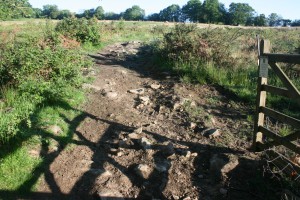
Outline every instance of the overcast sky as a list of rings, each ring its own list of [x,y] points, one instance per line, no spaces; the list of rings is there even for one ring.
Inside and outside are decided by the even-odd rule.
[[[125,0],[74,0],[70,1],[64,0],[29,0],[29,1],[33,7],[42,8],[43,5],[49,4],[53,4],[57,5],[61,9],[67,9],[77,13],[82,11],[86,9],[95,8],[98,6],[102,6],[106,12],[111,11],[117,13],[123,12],[128,8],[134,5],[138,5],[145,10],[147,15],[152,13],[156,13],[170,5],[177,4],[181,6],[186,4],[188,0]],[[300,0],[241,0],[237,1],[231,0],[220,0],[221,4],[223,2],[228,9],[230,2],[241,3],[247,3],[254,8],[256,12],[260,14],[265,14],[267,17],[270,13],[274,12],[281,15],[283,18],[292,19],[300,19]]]

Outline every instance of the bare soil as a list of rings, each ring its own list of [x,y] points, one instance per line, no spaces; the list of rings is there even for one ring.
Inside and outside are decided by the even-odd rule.
[[[192,85],[181,83],[178,77],[169,72],[160,72],[154,64],[150,48],[136,41],[108,46],[96,55],[92,55],[96,63],[94,71],[88,73],[89,76],[95,76],[95,81],[91,84],[86,84],[88,100],[81,109],[83,113],[76,121],[76,130],[73,138],[74,144],[56,154],[44,176],[39,180],[38,192],[56,194],[55,198],[49,196],[44,199],[196,199],[278,199],[278,193],[263,176],[263,172],[259,158],[256,154],[249,152],[252,128],[251,122],[247,121],[247,116],[251,114],[249,106],[232,100],[232,96],[227,94],[221,88],[209,85]]]

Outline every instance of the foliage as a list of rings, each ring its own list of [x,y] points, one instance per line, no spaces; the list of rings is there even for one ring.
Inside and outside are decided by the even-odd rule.
[[[0,143],[7,141],[16,135],[20,130],[20,124],[27,120],[40,103],[44,105],[48,103],[60,101],[69,98],[73,98],[70,92],[75,88],[79,88],[84,81],[81,70],[82,68],[91,66],[91,62],[86,59],[85,56],[78,52],[78,49],[65,49],[61,36],[48,26],[43,35],[33,35],[27,34],[14,36],[15,40],[8,40],[2,39],[0,42],[0,53],[1,57],[0,64],[1,99],[0,112]]]
[[[160,12],[159,14],[160,20],[165,21],[169,21],[173,22],[172,21],[176,22],[180,21],[181,10],[179,5],[175,4],[174,4],[170,6],[169,6],[161,11]]]
[[[57,24],[56,31],[70,38],[72,38],[76,40],[81,43],[91,43],[94,45],[99,45],[101,36],[100,33],[100,27],[98,23],[94,18],[88,20],[84,18],[79,19],[75,18],[68,18],[61,21]]]
[[[23,18],[29,18],[34,16],[34,12],[32,7],[29,3],[28,0],[2,0],[0,4],[0,20],[5,20]]]
[[[95,10],[94,8],[87,10],[83,10],[85,11],[81,14],[79,14],[75,15],[79,18],[84,18],[82,17],[89,19],[93,18],[97,18],[99,20],[104,19],[105,15],[104,13],[104,9],[100,6],[98,6]]]
[[[268,17],[268,22],[270,27],[271,25],[271,27],[280,25],[280,21],[282,20],[282,17],[275,13],[271,13]]]
[[[220,5],[218,0],[205,0],[202,7],[203,7],[202,10],[203,20],[208,23],[214,23],[218,22],[221,15],[219,8]]]
[[[201,16],[202,8],[202,4],[200,0],[189,0],[186,5],[185,4],[182,8],[183,19],[186,20],[188,20],[194,22],[198,22],[202,21]]]
[[[238,25],[245,25],[248,19],[252,17],[253,17],[254,10],[252,7],[245,3],[231,3],[229,7],[229,12],[230,16],[231,24]]]
[[[125,20],[130,20],[134,21],[143,20],[145,16],[145,11],[138,6],[136,5],[132,6],[132,7],[127,9],[123,14],[124,15],[122,15]]]

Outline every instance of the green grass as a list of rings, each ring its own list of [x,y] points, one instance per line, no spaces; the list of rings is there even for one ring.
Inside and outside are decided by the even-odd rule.
[[[23,183],[32,177],[31,171],[40,164],[42,158],[36,158],[29,156],[27,147],[22,147],[18,149],[13,153],[8,155],[5,159],[1,159],[0,168],[0,186],[1,190],[7,190],[14,191],[18,189]]]

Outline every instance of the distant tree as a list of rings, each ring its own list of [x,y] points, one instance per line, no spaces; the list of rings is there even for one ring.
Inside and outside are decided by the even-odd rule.
[[[43,8],[42,15],[45,17],[52,19],[57,19],[57,18],[59,14],[59,10],[57,6],[58,5],[44,5]]]
[[[266,26],[267,24],[267,19],[265,15],[263,14],[261,14],[255,17],[254,18],[254,25],[257,26]]]
[[[36,18],[41,18],[42,16],[42,9],[38,8],[33,8],[34,16]]]
[[[218,0],[205,0],[202,6],[202,14],[204,22],[209,23],[215,23],[219,21],[221,15],[219,7],[220,5]]]
[[[300,26],[300,20],[295,20],[291,22],[291,26],[295,27],[296,26]],[[299,49],[300,49],[300,48],[299,47]]]
[[[202,4],[200,0],[189,0],[186,5],[185,4],[182,8],[182,15],[184,20],[188,20],[194,22],[198,22],[202,21],[201,16],[202,8]]]
[[[237,25],[241,24],[242,25],[249,24],[249,21],[251,21],[254,14],[254,9],[249,5],[245,3],[231,3],[229,7],[230,23],[230,24]],[[248,24],[247,22],[248,20]]]
[[[73,14],[68,10],[63,10],[59,11],[59,13],[57,17],[57,19],[61,19],[60,20],[65,18],[69,18],[73,16]]]
[[[224,24],[229,24],[230,22],[230,17],[228,11],[223,3],[221,3],[220,2],[219,7],[220,16],[218,21]]]
[[[282,26],[286,27],[290,25],[292,21],[293,20],[287,19],[282,19]]]
[[[158,13],[154,13],[152,14],[148,16],[147,15],[147,20],[150,21],[161,21],[160,16]]]
[[[172,5],[171,5],[161,11],[160,11],[159,15],[161,20],[164,21],[170,21],[179,22],[181,15],[181,10],[179,5],[175,4],[174,4]]]
[[[275,13],[271,13],[268,17],[268,22],[269,26],[273,27],[274,26],[279,26],[281,23],[282,17],[279,15]]]
[[[104,14],[104,19],[109,20],[119,20],[120,18],[120,14],[117,14],[113,12],[108,12]]]
[[[143,20],[145,16],[145,11],[138,6],[136,4],[135,6],[131,6],[133,7],[127,9],[123,14],[123,18],[126,20],[131,20],[135,21],[139,20]]]
[[[95,10],[93,17],[95,17],[99,20],[104,19],[104,9],[100,6],[98,6]]]

